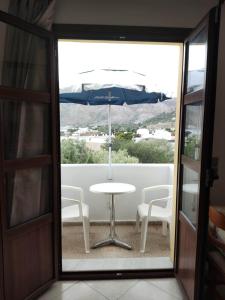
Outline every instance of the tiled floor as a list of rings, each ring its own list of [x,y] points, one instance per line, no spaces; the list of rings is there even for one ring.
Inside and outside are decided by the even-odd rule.
[[[175,279],[169,278],[171,279],[153,279],[131,280],[115,280],[93,281],[63,281],[55,283],[46,293],[39,298],[39,300],[117,300],[115,299],[124,300],[180,300],[184,299],[182,295],[181,291]]]

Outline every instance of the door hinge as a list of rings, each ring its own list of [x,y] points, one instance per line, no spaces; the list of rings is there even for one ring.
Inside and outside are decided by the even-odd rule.
[[[216,9],[215,16],[215,24],[219,23],[220,9],[221,9],[219,5]]]
[[[213,182],[212,170],[211,169],[207,169],[206,171],[206,175],[205,186],[208,188],[212,186]]]
[[[207,169],[206,172],[206,181],[205,183],[206,187],[212,187],[215,180],[217,180],[219,178],[218,173],[218,159],[217,157],[213,157],[212,160],[211,168]]]

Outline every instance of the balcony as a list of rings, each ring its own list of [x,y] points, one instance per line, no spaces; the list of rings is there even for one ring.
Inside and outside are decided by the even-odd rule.
[[[174,168],[173,164],[113,164],[112,168],[113,182],[120,182],[132,184],[136,187],[136,192],[129,194],[120,195],[115,197],[116,221],[116,230],[119,237],[123,240],[132,244],[133,249],[129,251],[114,246],[110,246],[91,250],[89,254],[85,254],[83,237],[81,224],[73,222],[64,223],[62,234],[62,247],[63,267],[64,271],[81,270],[111,269],[148,268],[172,268],[171,251],[171,246],[173,242],[173,234],[168,232],[167,236],[163,236],[161,232],[161,223],[155,223],[150,224],[148,234],[145,254],[140,254],[140,233],[135,232],[135,225],[137,206],[141,201],[141,193],[143,188],[158,185],[167,185],[173,183],[173,172]],[[109,230],[109,196],[100,194],[94,194],[89,191],[90,186],[98,183],[107,182],[108,168],[108,164],[63,164],[61,167],[61,183],[65,185],[69,185],[82,187],[84,194],[84,200],[89,205],[90,213],[90,246],[96,242],[107,237]],[[163,197],[157,194],[153,197]]]

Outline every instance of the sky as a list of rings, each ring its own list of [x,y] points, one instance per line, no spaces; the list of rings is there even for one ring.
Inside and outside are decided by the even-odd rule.
[[[155,91],[165,93],[169,96],[176,97],[177,93],[180,55],[180,46],[173,44],[142,43],[128,42],[74,41],[65,41],[61,40],[58,42],[59,64],[59,80],[60,88],[64,88],[75,84],[75,79],[78,73],[89,70],[109,68],[110,69],[123,69],[141,73],[146,75]]]

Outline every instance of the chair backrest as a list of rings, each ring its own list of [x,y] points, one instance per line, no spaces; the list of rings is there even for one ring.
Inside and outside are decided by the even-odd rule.
[[[62,185],[61,188],[61,198],[62,208],[64,208],[69,206],[78,205],[79,207],[79,211],[81,217],[83,215],[82,210],[82,205],[81,205],[84,200],[83,191],[83,189],[79,187],[64,185]]]
[[[166,200],[166,207],[168,210],[172,209],[173,188],[173,185],[156,185],[158,186],[154,186],[148,187],[143,189],[142,196],[142,202],[146,202],[149,203],[153,200]],[[161,194],[159,197],[156,192],[163,192],[161,191],[166,191],[166,195],[161,196]],[[146,197],[146,193],[148,192],[150,197],[147,200]],[[153,197],[152,196],[154,194],[158,196]]]

